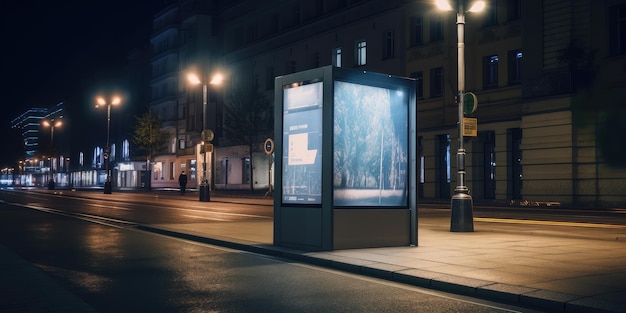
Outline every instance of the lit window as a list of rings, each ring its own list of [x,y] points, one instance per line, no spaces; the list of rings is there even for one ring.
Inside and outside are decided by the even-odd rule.
[[[493,55],[484,57],[483,62],[483,87],[486,89],[490,88],[494,88],[498,86],[498,67],[499,59],[498,55]]]
[[[343,66],[342,65],[342,49],[340,48],[335,48],[334,51],[334,66],[339,67]]]
[[[366,65],[366,41],[358,41],[356,45],[356,64],[357,66],[361,66]]]
[[[128,161],[130,160],[129,143],[129,142],[126,138],[123,142],[122,151],[122,156],[123,160]]]

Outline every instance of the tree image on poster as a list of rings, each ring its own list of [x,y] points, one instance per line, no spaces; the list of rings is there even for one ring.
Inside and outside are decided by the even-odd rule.
[[[339,81],[334,82],[334,130],[333,181],[334,187],[333,202],[335,206],[383,206],[388,207],[405,206],[407,202],[408,164],[408,97],[403,91]]]

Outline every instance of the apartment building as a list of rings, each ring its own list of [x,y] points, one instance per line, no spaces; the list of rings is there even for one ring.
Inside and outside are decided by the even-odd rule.
[[[455,11],[439,12],[431,0],[331,0],[243,1],[182,1],[155,17],[155,32],[153,36],[153,107],[165,120],[164,127],[173,133],[169,156],[160,156],[163,181],[172,181],[177,170],[184,167],[198,171],[201,158],[198,145],[201,128],[201,90],[183,80],[184,74],[191,69],[203,71],[205,85],[214,70],[226,72],[226,83],[217,89],[209,88],[207,121],[219,138],[210,159],[212,182],[215,188],[266,188],[270,181],[267,157],[262,154],[261,144],[271,133],[258,135],[258,151],[235,145],[223,132],[223,109],[229,96],[244,84],[256,86],[272,102],[275,76],[329,65],[417,78],[418,105],[419,193],[420,198],[445,201],[450,198],[457,183],[456,151],[458,146],[457,83],[457,28]],[[478,120],[477,137],[465,137],[467,184],[475,201],[500,202],[557,203],[580,206],[613,206],[626,204],[626,171],[620,153],[624,152],[624,111],[615,95],[626,86],[626,0],[555,0],[535,1],[491,0],[481,13],[465,13],[465,56],[466,90],[477,95],[478,108],[471,116]],[[179,12],[184,6],[190,9],[186,15]]]
[[[597,94],[611,94],[624,87],[623,73],[616,73],[615,68],[624,69],[624,51],[618,48],[623,40],[624,1],[529,1],[501,0],[491,1],[483,13],[466,13],[465,35],[466,67],[466,90],[475,93],[478,99],[478,110],[472,115],[478,119],[478,136],[467,140],[465,145],[468,155],[468,185],[475,200],[557,202],[569,205],[610,206],[624,204],[626,172],[617,165],[607,163],[608,156],[598,142],[602,140],[600,119],[603,113],[588,95],[593,89]],[[407,50],[407,74],[419,78],[418,91],[419,147],[422,152],[421,193],[424,198],[448,198],[456,183],[454,155],[458,136],[455,98],[457,73],[456,17],[453,12],[437,12],[431,4],[414,2],[408,10],[411,27]]]

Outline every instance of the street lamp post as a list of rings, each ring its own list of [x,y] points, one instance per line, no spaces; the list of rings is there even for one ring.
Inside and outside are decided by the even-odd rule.
[[[457,27],[458,81],[457,103],[458,107],[458,138],[457,165],[457,185],[455,189],[455,193],[451,200],[451,217],[450,232],[473,232],[473,200],[465,183],[466,175],[465,168],[466,158],[466,154],[463,143],[464,139],[463,130],[465,83],[465,60],[464,56],[465,26],[465,8],[464,4],[465,0],[458,0],[458,8],[456,21]],[[475,1],[468,11],[471,12],[478,12],[483,10],[485,6],[485,1]],[[448,2],[444,0],[437,0],[436,5],[443,10],[453,10]]]
[[[55,188],[54,175],[53,171],[54,167],[53,165],[54,159],[53,151],[51,150],[54,150],[54,128],[59,127],[63,124],[61,120],[50,119],[49,121],[45,120],[42,122],[43,126],[48,127],[50,128],[51,138],[51,142],[50,147],[51,145],[50,168],[50,178],[48,184],[48,189],[50,190],[54,190]]]
[[[213,132],[207,128],[207,112],[208,90],[208,84],[201,81],[196,74],[192,74],[188,74],[188,79],[193,85],[202,84],[203,97],[202,134],[201,132],[203,158],[201,182],[199,186],[199,201],[204,202],[210,202],[210,185],[207,176],[207,165],[206,152],[211,140],[213,139]],[[222,76],[220,74],[216,74],[211,80],[209,84],[220,84],[222,80]]]
[[[107,136],[106,145],[104,153],[105,163],[106,179],[104,187],[104,194],[112,194],[112,188],[111,177],[109,169],[110,147],[110,129],[111,105],[119,105],[121,102],[121,97],[114,96],[111,101],[107,101],[102,97],[97,97],[96,107],[107,105]]]

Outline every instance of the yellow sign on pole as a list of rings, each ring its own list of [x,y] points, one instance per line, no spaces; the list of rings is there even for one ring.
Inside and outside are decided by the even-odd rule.
[[[463,128],[462,126],[463,132],[463,136],[477,137],[477,118],[463,118]]]
[[[201,144],[200,149],[200,153],[212,153],[214,148],[213,144]]]

